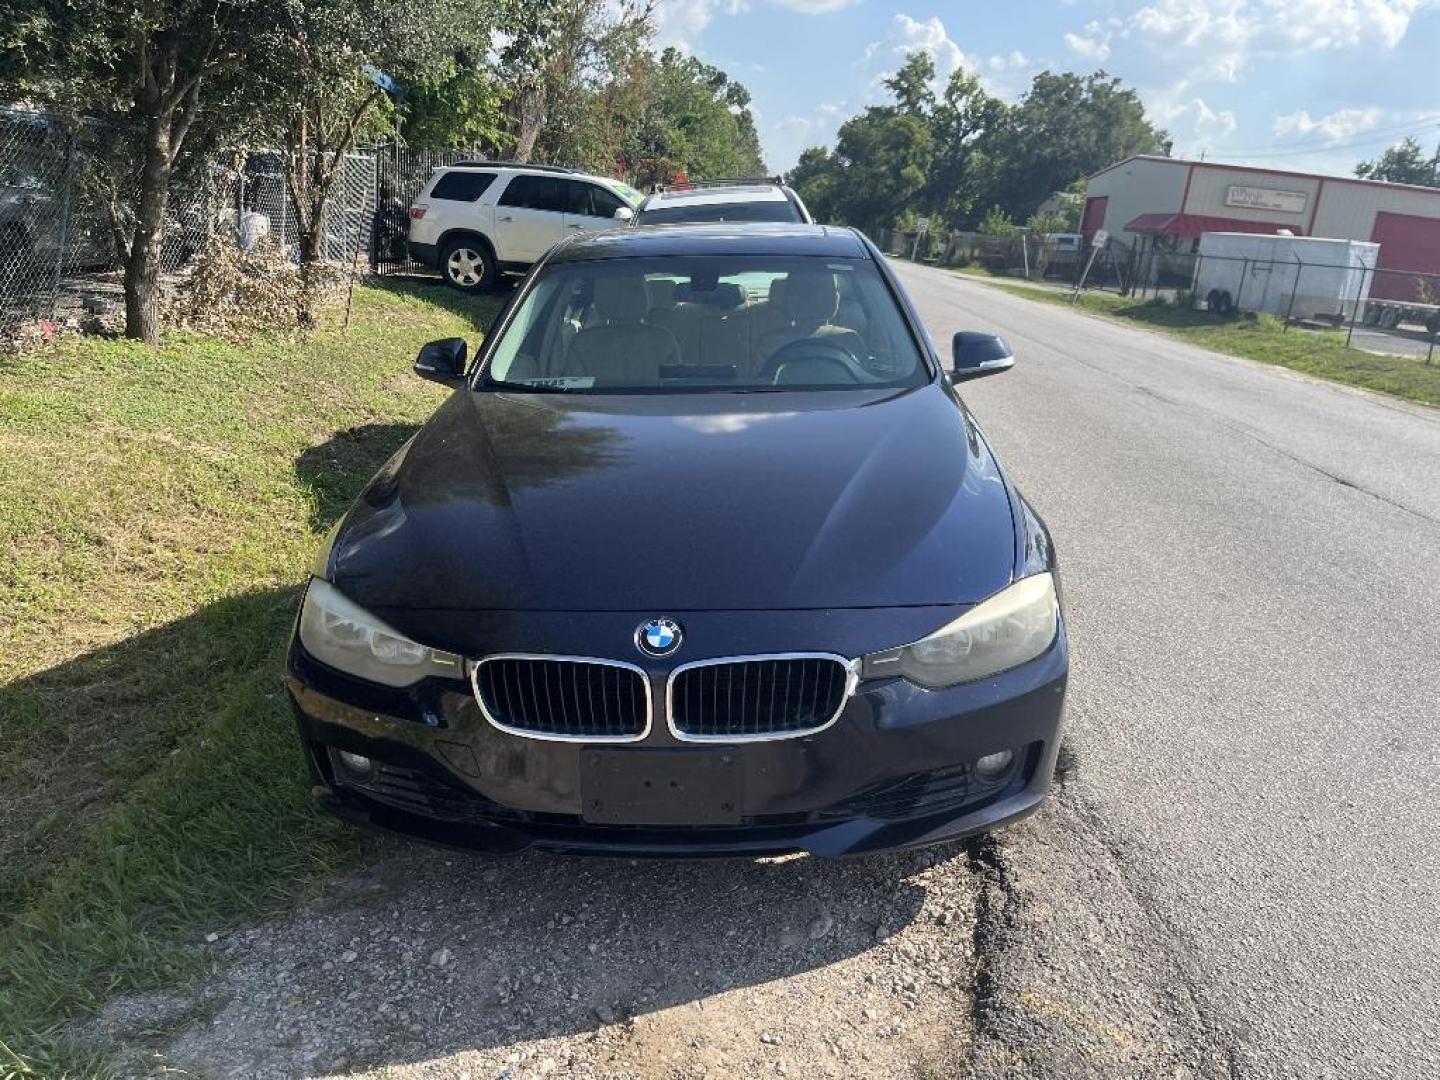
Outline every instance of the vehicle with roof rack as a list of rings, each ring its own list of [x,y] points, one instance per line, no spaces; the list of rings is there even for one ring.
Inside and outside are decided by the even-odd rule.
[[[437,168],[410,208],[407,250],[412,259],[439,271],[449,286],[465,291],[477,291],[495,286],[503,273],[523,273],[566,234],[625,226],[644,197],[639,191],[621,181],[562,166],[470,159]]]
[[[705,223],[777,222],[813,224],[813,218],[798,194],[778,177],[766,178],[725,178],[709,179],[681,186],[656,185],[640,205],[633,220],[634,225]]]

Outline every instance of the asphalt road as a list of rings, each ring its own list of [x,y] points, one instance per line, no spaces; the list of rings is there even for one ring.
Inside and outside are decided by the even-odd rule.
[[[1088,882],[1050,882],[1055,906],[1084,900],[1094,933],[1070,936],[1075,978],[1130,980],[1124,970],[1085,953],[1126,938],[1138,917],[1147,923],[1128,955],[1151,956],[1183,990],[1226,1059],[1226,1072],[1245,1077],[1440,1076],[1440,569],[1440,413],[1209,353],[1159,336],[1017,297],[940,271],[899,264],[898,268],[942,350],[958,328],[1002,331],[1018,354],[1016,369],[963,390],[998,454],[1052,529],[1060,555],[1075,652],[1068,729],[1078,759],[1063,796],[1082,834],[1068,842],[1043,823],[1000,836],[1033,889],[1045,889],[1048,863],[1034,852],[1047,844],[1074,862],[1092,848],[1115,872]],[[1056,966],[1053,952],[1022,974]]]

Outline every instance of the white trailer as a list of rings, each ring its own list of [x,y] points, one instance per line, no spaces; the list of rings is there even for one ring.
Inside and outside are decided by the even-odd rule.
[[[1238,311],[1263,311],[1280,317],[1348,321],[1367,302],[1371,272],[1376,264],[1380,248],[1376,243],[1350,240],[1231,232],[1208,232],[1201,235],[1192,284],[1193,293],[1206,301],[1210,309],[1223,314]]]

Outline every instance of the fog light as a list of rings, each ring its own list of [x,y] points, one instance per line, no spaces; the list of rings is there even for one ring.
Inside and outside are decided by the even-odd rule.
[[[999,776],[1009,769],[1014,759],[1014,752],[1009,749],[981,757],[975,763],[976,772],[981,778],[992,779]]]
[[[357,779],[365,780],[371,777],[375,769],[375,764],[372,759],[362,755],[346,751],[339,751],[336,756],[343,769]]]

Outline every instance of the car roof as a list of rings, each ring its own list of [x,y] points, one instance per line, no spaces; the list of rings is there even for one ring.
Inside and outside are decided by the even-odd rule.
[[[537,175],[554,175],[603,183],[612,186],[621,183],[613,178],[603,176],[568,167],[539,164],[519,164],[496,161],[465,160],[436,166],[433,172],[456,171],[469,171],[491,173],[510,172]]]
[[[648,226],[642,229],[614,229],[577,234],[552,250],[549,263],[631,257],[715,255],[777,255],[840,258],[869,258],[868,248],[856,230],[841,227],[787,223],[746,223],[742,224],[681,224]]]
[[[771,184],[758,184],[745,186],[703,187],[659,191],[648,197],[649,209],[661,204],[710,205],[756,202],[786,202],[788,197],[781,187]]]

